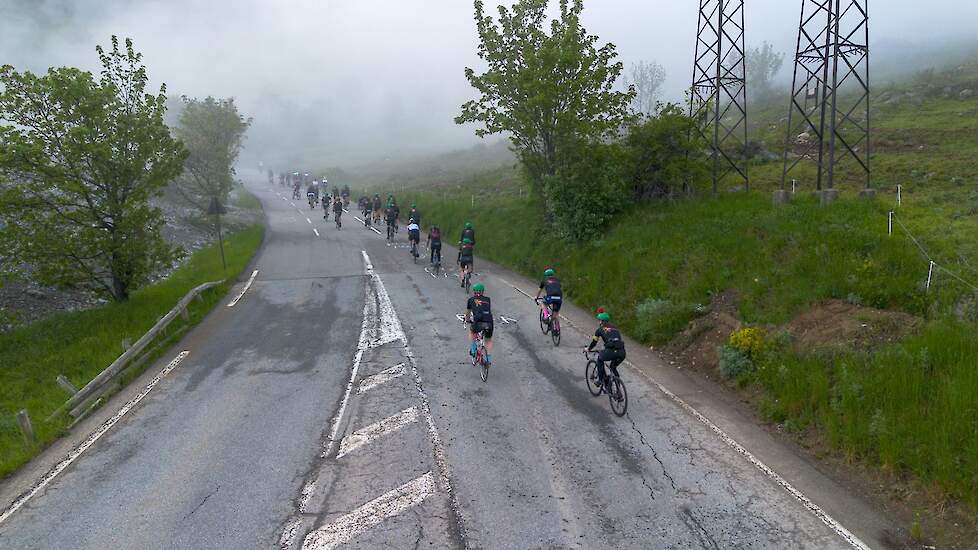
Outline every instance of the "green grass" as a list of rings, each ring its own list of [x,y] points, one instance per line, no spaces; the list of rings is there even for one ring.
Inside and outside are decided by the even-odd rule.
[[[227,272],[223,272],[219,250],[213,246],[196,251],[186,263],[165,280],[136,291],[127,303],[111,304],[92,310],[60,314],[5,334],[0,334],[0,478],[13,472],[65,431],[69,419],[61,418],[48,423],[43,420],[66,401],[68,396],[54,381],[62,373],[77,387],[83,386],[121,354],[123,338],[134,342],[194,287],[204,282],[225,279],[225,284],[203,294],[203,303],[194,302],[189,309],[191,326],[196,324],[223,296],[249,262],[262,241],[264,230],[263,226],[255,226],[226,237]],[[15,413],[26,408],[31,416],[38,439],[37,445],[26,446],[15,420]],[[185,321],[179,320],[172,325],[171,333],[176,332]]]
[[[766,416],[792,430],[815,428],[829,444],[851,458],[869,461],[890,472],[908,473],[924,485],[937,486],[948,495],[978,508],[978,370],[978,343],[975,326],[953,321],[931,323],[922,333],[873,353],[850,352],[830,357],[804,357],[788,352],[777,353],[762,360],[754,378],[768,393],[760,408]]]

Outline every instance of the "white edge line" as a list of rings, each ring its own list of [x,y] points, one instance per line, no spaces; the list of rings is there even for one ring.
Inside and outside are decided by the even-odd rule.
[[[863,550],[870,550],[870,547],[853,534],[816,504],[809,499],[798,489],[759,459],[700,412],[635,365],[629,359],[623,362],[634,371],[645,378],[651,383],[662,393],[711,430],[727,445],[745,457],[750,463],[780,486],[841,538],[851,546]],[[524,296],[531,297],[527,293],[508,281],[498,276],[496,277]],[[582,330],[563,316],[563,322],[579,331]]]
[[[311,219],[307,217],[305,218],[307,222],[307,223],[312,224],[311,220],[309,220]]]
[[[254,270],[246,284],[242,290],[232,301],[228,303],[227,307],[234,307],[243,297],[253,283],[260,270]]]
[[[333,420],[327,448],[323,452],[321,456],[325,458],[329,456],[335,446],[337,433],[350,397],[363,354],[364,349],[358,349],[356,353],[350,378],[344,393],[339,410]]]
[[[315,234],[317,237],[320,236],[320,233],[319,233],[317,228],[313,228],[313,230]]]
[[[144,389],[119,409],[117,413],[107,420],[81,443],[69,452],[67,456],[60,461],[50,470],[29,490],[16,499],[0,516],[0,525],[53,480],[106,433],[143,399],[153,390],[155,386],[185,358],[190,353],[187,349],[180,353],[151,380]]]
[[[374,499],[353,511],[338,518],[334,521],[309,533],[303,543],[302,549],[319,550],[328,550],[353,540],[356,536],[394,516],[421,503],[435,491],[434,475],[429,471],[421,476]]]

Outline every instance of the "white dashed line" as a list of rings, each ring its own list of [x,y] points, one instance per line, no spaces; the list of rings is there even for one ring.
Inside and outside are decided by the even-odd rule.
[[[714,423],[685,401],[628,360],[624,360],[624,364],[646,379],[662,393],[716,434],[720,440],[743,456],[755,467],[785,490],[821,521],[852,547],[862,550],[869,550],[869,546],[862,541],[833,518],[777,473],[730,436]],[[530,297],[530,295],[511,283],[502,278],[497,277],[504,283],[520,294]],[[566,317],[561,316],[562,323],[585,333]]]
[[[411,407],[396,414],[347,435],[341,442],[337,458],[341,458],[350,453],[369,443],[374,439],[379,438],[394,432],[407,425],[418,421],[418,407]]]
[[[312,224],[311,219],[307,217],[305,218],[307,222],[307,223]]]
[[[105,434],[151,392],[158,383],[170,372],[177,367],[180,363],[190,352],[185,350],[179,354],[150,381],[148,385],[129,401],[113,416],[106,421],[41,478],[32,488],[17,498],[0,516],[0,525],[46,486]]]
[[[303,550],[329,550],[349,542],[365,531],[402,512],[419,504],[436,491],[434,476],[431,471],[371,501],[357,509],[310,533],[305,539],[303,545]]]
[[[363,379],[359,385],[357,393],[358,395],[370,390],[391,380],[402,376],[406,371],[404,363],[400,363],[377,374]]]
[[[230,302],[227,305],[227,307],[234,307],[243,297],[253,283],[260,270],[254,270],[242,291]]]
[[[314,228],[313,231],[317,237],[320,236],[320,232],[319,234],[318,229]]]

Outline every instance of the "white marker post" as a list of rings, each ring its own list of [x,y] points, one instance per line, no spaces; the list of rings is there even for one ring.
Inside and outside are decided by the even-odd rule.
[[[890,211],[888,214],[888,235],[892,235],[893,231],[893,229],[894,211]]]
[[[897,205],[898,207],[902,205],[902,185],[897,184]]]
[[[935,261],[930,261],[928,274],[926,286],[926,289],[929,293],[931,286],[935,264]]]

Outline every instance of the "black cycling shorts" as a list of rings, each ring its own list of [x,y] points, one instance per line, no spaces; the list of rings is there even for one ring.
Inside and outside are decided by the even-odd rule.
[[[459,259],[459,263],[462,268],[469,267],[471,268],[473,265],[473,258],[471,257],[462,257]]]
[[[470,332],[477,335],[480,331],[485,333],[485,337],[491,339],[493,336],[493,332],[494,326],[492,322],[474,322],[470,324]]]

